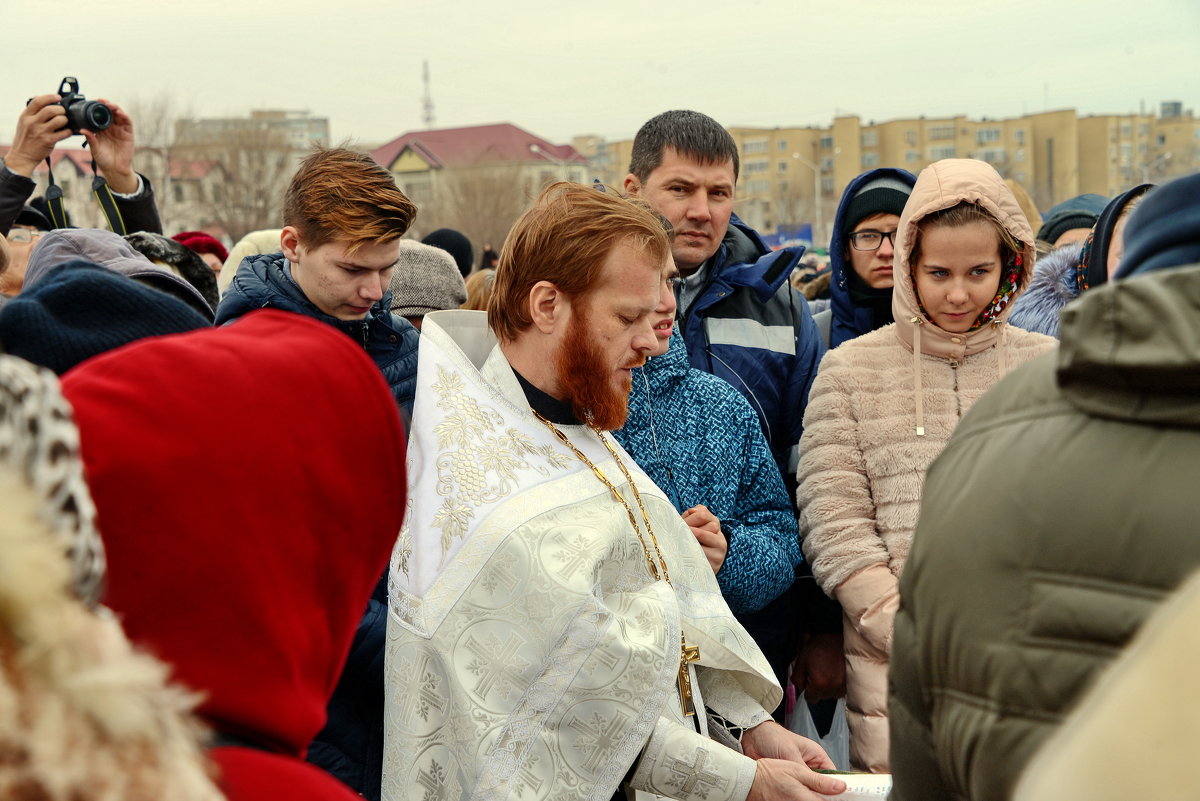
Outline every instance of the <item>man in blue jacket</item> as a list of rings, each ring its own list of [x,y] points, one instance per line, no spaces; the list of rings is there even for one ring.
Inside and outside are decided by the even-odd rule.
[[[804,251],[799,247],[769,251],[760,236],[732,213],[739,163],[737,146],[730,134],[712,118],[694,111],[677,110],[662,113],[645,123],[634,138],[629,175],[624,180],[625,191],[646,201],[673,226],[673,257],[681,276],[678,301],[678,325],[692,366],[725,380],[745,396],[755,412],[785,485],[794,498],[797,451],[808,393],[824,349],[806,302],[787,281]],[[772,644],[765,652],[782,683],[795,652],[796,617],[814,605],[801,603],[791,591],[758,612],[739,618],[761,646]],[[842,678],[830,677],[819,692],[835,690]],[[830,634],[841,619],[829,611]]]
[[[223,325],[255,309],[269,307],[306,315],[333,326],[360,343],[382,371],[398,403],[411,414],[417,362],[418,332],[404,318],[391,312],[389,284],[393,267],[399,257],[400,240],[416,215],[416,208],[396,185],[390,174],[367,155],[342,148],[318,148],[302,162],[285,193],[280,253],[252,256],[242,261],[217,310],[216,325]]]

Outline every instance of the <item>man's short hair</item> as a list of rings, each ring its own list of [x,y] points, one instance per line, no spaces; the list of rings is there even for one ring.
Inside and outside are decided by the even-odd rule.
[[[286,191],[283,208],[283,225],[295,227],[306,247],[315,248],[333,241],[347,241],[346,255],[351,255],[364,245],[391,242],[403,236],[416,216],[417,208],[396,185],[391,174],[367,154],[343,148],[318,147],[301,162]]]
[[[576,183],[558,182],[546,188],[531,207],[516,221],[503,246],[488,307],[488,323],[502,341],[511,341],[532,325],[528,297],[536,282],[548,281],[572,300],[584,298],[598,283],[602,266],[615,246],[625,244],[641,252],[654,261],[664,263],[672,252],[668,235],[659,217],[643,201],[622,197],[611,190],[603,191]]]
[[[738,176],[740,167],[737,145],[727,130],[707,115],[692,110],[674,110],[662,113],[647,121],[637,132],[633,144],[629,171],[644,183],[652,171],[661,165],[665,149],[670,147],[680,155],[705,164],[721,164],[732,161],[735,182]]]

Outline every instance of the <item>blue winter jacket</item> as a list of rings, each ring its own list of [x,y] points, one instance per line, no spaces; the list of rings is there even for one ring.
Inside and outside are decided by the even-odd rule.
[[[690,366],[682,338],[673,336],[667,353],[634,370],[627,423],[613,435],[681,512],[702,503],[720,520],[729,545],[726,559],[716,578],[733,613],[757,611],[779,596],[792,584],[800,556],[797,522],[781,478],[749,403],[726,383]]]
[[[845,214],[851,201],[865,183],[884,178],[891,178],[901,181],[911,187],[915,185],[916,177],[905,169],[881,168],[863,173],[851,182],[843,193],[834,221],[829,252],[832,273],[830,284],[830,302],[831,318],[829,347],[834,348],[842,343],[874,330],[877,326],[870,308],[856,304],[851,296],[848,276],[853,267],[845,258],[849,231],[845,230]]]
[[[802,246],[770,251],[755,232],[734,215],[722,243],[709,262],[709,273],[699,295],[678,321],[691,366],[727,381],[746,397],[757,415],[773,457],[788,487],[794,487],[797,450],[808,393],[825,350],[805,299],[787,281],[803,253]]]
[[[282,253],[249,256],[242,261],[232,282],[222,297],[216,313],[215,325],[226,324],[253,310],[268,307],[305,315],[333,326],[361,344],[382,372],[395,398],[407,414],[411,415],[415,388],[419,332],[404,318],[390,311],[390,292],[374,305],[363,320],[344,321],[323,313],[303,293],[301,289],[284,270],[285,258]]]

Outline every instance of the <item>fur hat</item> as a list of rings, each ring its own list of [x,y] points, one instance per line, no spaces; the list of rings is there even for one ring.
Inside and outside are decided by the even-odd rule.
[[[221,242],[212,236],[202,231],[184,231],[170,238],[183,245],[189,249],[199,254],[212,254],[224,263],[228,257],[228,252]]]
[[[447,228],[435,230],[422,240],[423,244],[434,246],[448,252],[453,258],[461,275],[464,279],[473,269],[473,249],[469,239],[459,231]]]
[[[861,187],[851,200],[845,211],[843,229],[849,235],[862,219],[878,214],[893,214],[900,216],[913,188],[897,178],[884,176],[871,181]]]
[[[56,267],[0,309],[0,346],[4,351],[61,374],[88,358],[146,337],[189,331],[210,326],[209,321],[184,302],[93,263],[77,260]]]
[[[460,308],[466,300],[467,294],[464,280],[450,254],[440,248],[408,240],[401,240],[399,258],[393,270],[390,284],[391,296],[390,309],[404,317],[422,317],[427,313],[435,311]]]
[[[162,235],[143,231],[127,235],[125,239],[137,250],[153,262],[162,264],[176,273],[199,291],[201,295],[211,308],[215,309],[219,301],[216,278],[213,272],[196,251]]]

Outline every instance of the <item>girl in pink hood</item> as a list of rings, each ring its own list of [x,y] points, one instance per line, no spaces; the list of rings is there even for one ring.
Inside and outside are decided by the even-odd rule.
[[[851,731],[851,761],[858,770],[888,771],[887,670],[895,611],[899,602],[898,583],[917,521],[926,469],[943,448],[963,414],[1010,369],[1052,348],[1055,340],[1008,326],[1012,300],[1026,288],[1033,271],[1035,237],[1013,194],[993,167],[979,160],[951,159],[934,163],[921,172],[901,217],[895,244],[894,323],[843,344],[825,356],[810,393],[797,476],[802,546],[820,586],[843,606],[847,680],[847,708]]]

